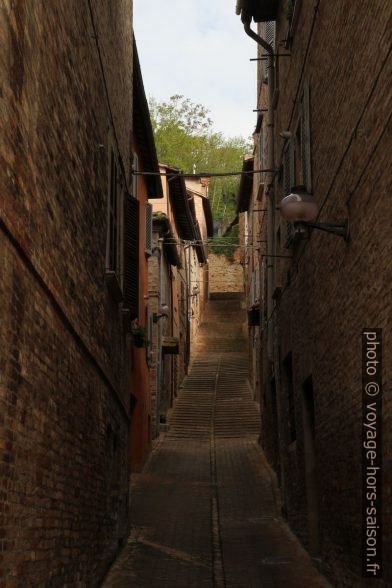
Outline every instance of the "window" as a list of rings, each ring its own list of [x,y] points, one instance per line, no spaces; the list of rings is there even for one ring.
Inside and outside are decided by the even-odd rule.
[[[319,506],[319,495],[317,479],[316,431],[314,394],[312,376],[309,376],[303,384],[303,424],[305,467],[305,484],[307,504],[308,526],[308,542],[311,553],[315,555],[319,554],[320,545]]]
[[[301,96],[300,111],[296,128],[294,135],[286,141],[283,151],[283,191],[284,195],[288,195],[294,185],[303,185],[310,194],[312,190],[311,173],[311,155],[310,130],[309,85],[305,82]]]
[[[118,228],[119,222],[118,191],[117,165],[113,151],[111,149],[110,160],[110,167],[109,198],[109,209],[108,213],[109,217],[109,224],[108,229],[109,233],[108,238],[108,248],[107,269],[112,270],[116,272],[118,268],[119,234]]]
[[[311,174],[311,152],[310,129],[310,105],[309,86],[307,82],[305,81],[301,99],[301,116],[300,120],[301,150],[302,172],[302,184],[306,186],[307,192],[311,193],[312,189]]]
[[[125,205],[124,236],[124,278],[123,282],[124,298],[124,303],[123,310],[127,312],[130,316],[130,321],[138,317],[139,301],[139,277],[138,273],[139,265],[138,259],[139,255],[139,202],[133,196],[127,195]]]
[[[288,139],[284,147],[283,152],[283,196],[290,194],[292,188],[295,184],[295,175],[294,152],[293,143],[292,139]],[[286,247],[290,247],[294,241],[294,231],[293,224],[287,221],[286,226],[286,235],[287,233]]]
[[[122,187],[120,182],[118,165],[116,156],[112,148],[110,148],[109,155],[108,184],[108,214],[107,233],[106,256],[106,280],[112,294],[117,302],[121,301],[122,297],[121,280],[122,282],[122,234],[123,208]]]
[[[290,443],[296,440],[296,426],[295,413],[294,390],[293,374],[292,359],[292,355],[290,352],[285,359],[283,363],[283,372],[287,397],[288,426],[288,437]]]
[[[145,253],[150,256],[152,255],[152,243],[153,235],[152,237],[153,225],[153,206],[149,203],[145,203]]]
[[[311,164],[310,141],[310,124],[309,101],[309,89],[308,84],[305,83],[301,97],[300,108],[300,113],[294,138],[294,163],[295,185],[304,185],[308,193],[311,193],[312,188],[311,181]]]

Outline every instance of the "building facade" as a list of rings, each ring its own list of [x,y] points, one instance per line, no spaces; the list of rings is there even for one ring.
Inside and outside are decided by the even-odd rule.
[[[132,139],[137,150],[145,148],[133,131],[134,116],[132,2],[71,2],[63,3],[15,2],[3,4],[0,13],[1,134],[2,138],[0,174],[1,303],[0,340],[0,534],[1,540],[0,585],[22,586],[98,585],[128,534],[129,443],[130,439],[132,368],[137,360],[132,355],[131,321],[138,317],[144,287],[133,280],[140,262],[135,232],[142,232],[143,215],[134,215],[138,206],[132,201]]]
[[[150,379],[152,344],[151,336],[153,315],[153,309],[149,300],[149,260],[153,253],[153,207],[151,202],[163,198],[163,194],[152,128],[135,41],[133,55],[133,119],[132,164],[133,172],[128,200],[130,213],[127,222],[128,250],[131,257],[127,276],[131,289],[130,293],[134,300],[135,311],[129,316],[131,337],[130,354],[129,385],[131,396],[130,454],[131,470],[137,472],[141,470],[149,454],[153,432],[153,422]],[[157,174],[142,175],[145,171]]]
[[[243,245],[248,245],[247,265],[248,308],[254,305],[252,333],[256,352],[253,362],[254,374],[258,371],[262,421],[261,441],[271,464],[275,468],[283,496],[284,511],[291,526],[335,586],[370,585],[371,580],[362,579],[362,520],[362,460],[361,331],[365,328],[383,328],[383,381],[385,386],[383,412],[377,415],[377,426],[383,425],[383,478],[376,478],[384,496],[383,539],[377,534],[377,547],[383,543],[384,571],[378,585],[388,586],[392,581],[390,561],[391,557],[391,436],[388,373],[391,351],[391,308],[390,297],[391,267],[384,260],[392,254],[388,230],[391,151],[390,35],[391,3],[353,3],[347,0],[337,4],[306,0],[291,2],[254,2],[245,0],[237,4],[247,33],[252,37],[258,57],[258,117],[255,135],[254,170],[269,170],[254,175],[253,185],[240,189],[239,199],[248,227]],[[307,226],[292,225],[278,211],[281,199],[301,187],[318,205],[317,223],[342,226],[349,220],[350,239]]]
[[[208,183],[206,179],[192,178],[186,180],[180,170],[161,164],[163,199],[152,203],[153,209],[153,254],[149,263],[149,299],[154,310],[154,317],[152,331],[152,366],[151,395],[153,406],[153,430],[155,436],[167,425],[172,407],[189,366],[191,350],[208,296],[208,255],[207,240],[213,235],[212,216],[208,195]]]
[[[208,299],[209,291],[208,246],[208,240],[213,237],[213,224],[212,213],[208,196],[208,178],[190,177],[188,176],[185,181],[187,196],[191,211],[195,229],[195,240],[188,249],[188,266],[190,331],[190,346],[192,346],[196,339],[203,312]]]

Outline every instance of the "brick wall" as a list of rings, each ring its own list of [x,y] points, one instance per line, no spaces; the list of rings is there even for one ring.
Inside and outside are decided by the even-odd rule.
[[[19,1],[6,4],[0,12],[0,73],[2,81],[1,128],[3,139],[0,157],[1,297],[0,355],[1,369],[0,416],[1,537],[0,586],[97,585],[127,534],[128,472],[127,456],[129,395],[126,385],[126,341],[119,309],[109,295],[104,282],[106,240],[108,151],[109,135],[113,137],[96,43],[98,39],[116,131],[119,155],[126,166],[129,161],[132,113],[132,2],[92,3],[95,33],[87,3],[78,1],[45,3]]]
[[[209,262],[208,266],[209,276],[209,293],[232,292],[239,292],[243,291],[243,272],[242,267],[240,264],[240,251],[238,249],[232,258],[226,256],[209,253]]]
[[[278,248],[276,254],[295,256],[293,261],[280,259],[275,262],[276,274],[283,289],[269,324],[274,326],[274,362],[270,364],[266,352],[266,334],[264,330],[263,361],[263,443],[271,463],[278,469],[288,519],[294,530],[310,549],[309,530],[309,500],[315,500],[318,511],[320,555],[325,569],[335,586],[371,585],[361,575],[361,329],[368,326],[384,328],[384,451],[384,562],[391,560],[391,448],[390,405],[388,373],[392,348],[390,302],[392,273],[389,261],[392,252],[389,231],[390,202],[388,188],[391,165],[390,115],[391,99],[388,81],[392,72],[389,44],[390,3],[384,1],[373,5],[343,1],[338,6],[320,1],[316,12],[312,0],[304,0],[294,34],[291,57],[279,61],[279,95],[276,105],[276,160],[280,165],[283,141],[278,134],[281,130],[294,131],[298,115],[298,96],[305,78],[310,88],[312,191],[321,208],[320,222],[337,222],[350,217],[351,241],[347,244],[340,238],[317,231],[292,249]],[[310,499],[306,492],[306,475],[304,393],[309,376],[313,382],[317,490]],[[293,405],[290,409],[289,387],[283,361],[292,353]],[[283,39],[286,23],[280,11],[277,26],[277,38]],[[386,586],[392,583],[391,567],[385,563],[384,578],[378,585]],[[276,182],[276,206],[283,195],[282,182]],[[295,436],[290,435],[290,417],[295,421]],[[285,224],[276,216],[277,225],[284,234]],[[361,43],[369,38],[378,40],[374,43]]]

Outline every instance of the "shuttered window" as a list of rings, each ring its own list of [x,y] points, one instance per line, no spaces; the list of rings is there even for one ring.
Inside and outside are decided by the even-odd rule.
[[[117,164],[113,150],[110,151],[109,172],[109,182],[108,205],[108,226],[107,249],[107,254],[106,269],[117,274],[119,273],[119,215],[120,211],[118,193],[118,173]]]
[[[268,21],[264,23],[264,40],[275,50],[275,35],[276,25],[275,21]],[[264,60],[264,75],[265,79],[268,79],[268,59]],[[264,50],[264,57],[268,57],[268,53]]]
[[[291,189],[295,184],[295,171],[294,150],[293,139],[289,139],[286,143],[283,153],[283,195],[285,196],[291,193]],[[287,222],[286,229],[287,239],[286,243],[286,247],[290,247],[292,245],[293,233],[293,225],[289,222]]]
[[[247,244],[249,247],[253,245],[253,216],[252,212],[248,210],[247,213],[247,230],[248,228],[247,235]]]
[[[286,143],[283,153],[283,187],[284,195],[290,194],[292,186],[295,184],[294,156],[293,145],[291,138]]]
[[[258,145],[259,153],[259,168],[260,170],[264,168],[264,131],[263,122],[262,120],[260,128]],[[260,172],[259,177],[259,183],[263,183],[264,181],[264,172]]]
[[[311,193],[312,189],[311,174],[311,155],[310,132],[310,115],[309,92],[309,84],[305,81],[302,95],[301,104],[300,132],[301,138],[301,151],[302,173],[302,182],[306,187],[307,192]]]
[[[145,253],[148,255],[152,255],[152,240],[153,218],[153,211],[151,203],[146,203],[145,206]]]
[[[138,273],[139,265],[138,261],[139,251],[139,202],[134,197],[127,195],[125,204],[124,227],[124,278],[123,282],[124,302],[124,310],[129,311],[131,320],[138,317],[139,295],[139,280]]]
[[[261,325],[263,320],[266,320],[267,316],[266,317],[267,311],[266,313],[267,305],[267,286],[266,265],[264,259],[261,263],[260,274],[261,274],[260,278],[261,282],[261,301],[260,310],[261,314],[260,319],[260,323]]]
[[[258,301],[258,297],[257,292],[258,294],[257,280],[258,278],[257,273],[257,269],[255,269],[253,273],[253,291],[252,296],[253,300],[253,304],[256,304]]]
[[[108,161],[108,189],[107,212],[107,228],[106,251],[105,274],[105,280],[111,295],[117,303],[121,302],[123,296],[121,284],[122,284],[122,264],[123,260],[122,251],[122,247],[123,199],[123,190],[119,175],[119,169],[115,153],[110,146]]]
[[[150,368],[152,364],[153,354],[153,314],[148,307],[146,310],[146,354],[147,364]]]

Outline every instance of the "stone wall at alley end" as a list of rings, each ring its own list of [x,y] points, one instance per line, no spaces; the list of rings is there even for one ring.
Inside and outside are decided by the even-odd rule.
[[[209,253],[208,271],[209,273],[209,290],[210,294],[223,293],[223,292],[230,293],[242,292],[244,287],[243,284],[243,270],[240,261],[240,253],[238,249],[231,258],[223,254],[219,254]]]

